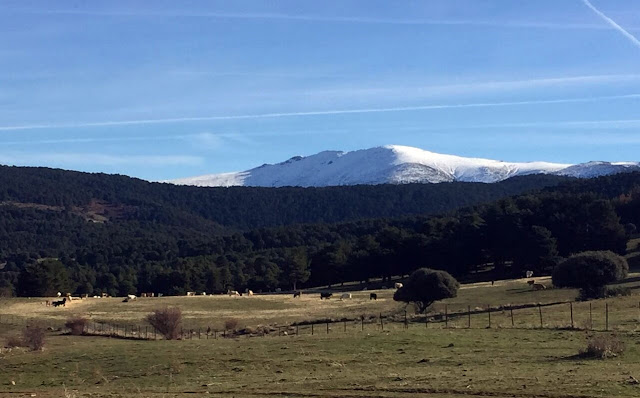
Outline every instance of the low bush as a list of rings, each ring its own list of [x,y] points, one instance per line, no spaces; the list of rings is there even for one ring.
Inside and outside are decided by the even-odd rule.
[[[86,326],[88,323],[88,319],[81,317],[73,317],[75,318],[70,318],[66,321],[65,326],[69,330],[72,335],[80,335],[84,334]]]
[[[147,315],[147,322],[162,335],[168,340],[173,340],[178,338],[182,322],[182,314],[180,309],[176,307],[166,307],[162,309],[157,309],[151,314]]]
[[[22,339],[18,336],[10,336],[6,338],[5,344],[5,348],[13,348],[20,347],[24,346],[24,343]]]
[[[45,328],[39,324],[35,323],[33,324],[27,325],[23,332],[22,340],[24,345],[34,351],[39,351],[43,349],[45,345]]]
[[[611,335],[603,335],[599,336],[593,337],[588,341],[587,348],[580,352],[580,355],[584,357],[603,359],[616,357],[624,352],[625,348],[625,344],[615,336]]]
[[[225,320],[224,326],[226,330],[235,330],[238,326],[239,322],[238,319],[232,318]]]
[[[632,290],[628,287],[620,286],[616,286],[618,287],[608,287],[605,293],[607,298],[608,297],[629,296],[632,294]]]

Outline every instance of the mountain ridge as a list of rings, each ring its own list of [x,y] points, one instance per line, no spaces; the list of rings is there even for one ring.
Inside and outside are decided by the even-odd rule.
[[[472,182],[495,183],[512,177],[533,174],[551,174],[581,178],[589,178],[631,171],[640,171],[640,162],[611,162],[595,161],[578,164],[552,163],[540,161],[526,162],[507,162],[489,159],[464,157],[437,153],[413,147],[394,145],[383,146],[346,152],[340,151],[324,151],[308,156],[295,156],[283,162],[272,164],[265,164],[245,171],[203,175],[165,181],[177,185],[190,185],[212,187],[246,186],[263,187],[280,187],[289,186],[314,187],[359,185],[458,182]]]

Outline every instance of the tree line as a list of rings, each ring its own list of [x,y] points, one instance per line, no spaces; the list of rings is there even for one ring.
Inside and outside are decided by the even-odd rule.
[[[333,223],[321,222],[264,227],[232,232],[226,228],[223,233],[211,219],[194,214],[191,208],[173,207],[166,217],[143,217],[136,210],[102,223],[89,221],[72,208],[52,209],[19,205],[15,203],[0,205],[0,294],[28,296],[52,295],[59,291],[90,295],[102,293],[120,295],[150,292],[179,295],[189,291],[223,292],[229,289],[263,291],[337,284],[347,281],[367,281],[373,278],[387,279],[394,275],[407,275],[419,268],[444,270],[461,280],[490,269],[494,278],[519,275],[526,269],[548,273],[566,256],[588,250],[607,250],[624,254],[627,240],[640,220],[640,174],[622,174],[590,180],[573,181],[439,215],[412,215],[401,217],[384,217]],[[380,194],[402,188],[398,186],[380,186]],[[15,198],[25,195],[17,191],[10,194]],[[368,196],[363,194],[358,200],[367,202]]]

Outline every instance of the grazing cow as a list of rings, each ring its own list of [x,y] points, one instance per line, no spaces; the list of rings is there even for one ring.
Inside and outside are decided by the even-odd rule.
[[[370,293],[370,300],[377,300],[377,294],[375,293]]]
[[[226,293],[230,296],[240,296],[240,293],[238,291],[232,290],[230,290]]]
[[[540,290],[545,290],[546,288],[547,287],[543,284],[539,283],[534,283],[533,286],[533,290],[537,291]]]
[[[526,273],[526,278],[530,278],[534,275],[533,271],[529,270],[527,270]]]
[[[527,284],[533,287],[534,283],[535,285],[535,280],[529,280],[528,279]]]
[[[187,292],[187,296],[194,296],[197,294],[194,292]]]
[[[207,293],[206,292],[202,292],[201,295],[203,296],[207,296]]]
[[[131,300],[135,300],[136,298],[136,296],[131,294],[129,294],[128,296],[127,294],[127,299]]]
[[[254,294],[252,290],[247,290],[247,292],[246,292],[248,296],[253,296]]]
[[[55,307],[57,307],[61,305],[66,307],[66,303],[67,299],[65,298],[61,299],[63,300],[53,301],[52,304]]]
[[[399,289],[403,287],[403,284],[401,283],[395,283],[395,289]]]
[[[61,292],[57,292],[57,297],[61,297],[62,293]]]
[[[293,294],[293,298],[301,297],[302,293],[301,291],[295,291]]]
[[[347,299],[351,299],[352,298],[352,294],[350,293],[342,293],[340,297],[341,300]]]
[[[320,295],[321,300],[324,299],[328,299],[332,297],[334,295],[331,293],[321,293],[321,297]]]

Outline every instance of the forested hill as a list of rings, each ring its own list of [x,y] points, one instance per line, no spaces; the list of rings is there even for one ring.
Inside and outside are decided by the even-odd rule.
[[[150,291],[179,295],[189,291],[221,292],[228,288],[262,290],[311,286],[403,274],[420,267],[443,268],[461,279],[491,264],[498,276],[519,275],[524,268],[547,272],[561,257],[585,250],[611,250],[621,253],[640,220],[640,174],[624,174],[587,180],[564,181],[550,176],[523,176],[496,184],[451,183],[430,185],[366,186],[305,189],[291,188],[192,188],[145,182],[126,177],[67,172],[59,170],[5,167],[0,169],[0,295],[41,296],[61,291],[92,294],[103,292],[120,295]]]
[[[226,188],[201,188],[149,182],[120,175],[94,174],[44,168],[14,167],[0,166],[0,202],[45,205],[89,214],[102,213],[107,218],[117,218],[131,220],[154,221],[184,226],[200,224],[219,233],[222,229],[212,223],[226,227],[230,230],[246,230],[254,228],[298,223],[339,222],[362,219],[437,214],[498,199],[532,190],[555,185],[570,180],[566,177],[539,175],[517,177],[493,184],[456,182],[452,183],[393,185],[371,185],[310,188],[289,187],[281,188],[230,187]]]

